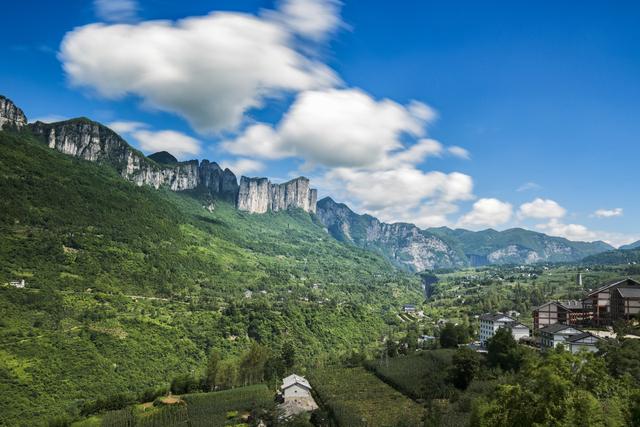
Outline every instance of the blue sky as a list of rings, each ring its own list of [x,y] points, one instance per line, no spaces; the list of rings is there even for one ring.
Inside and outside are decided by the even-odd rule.
[[[617,245],[640,239],[637,222],[640,212],[635,176],[640,149],[640,25],[640,6],[634,2],[480,2],[284,0],[280,2],[264,1],[72,0],[53,2],[27,0],[3,5],[0,91],[21,106],[31,120],[86,116],[113,126],[131,143],[148,153],[165,147],[183,159],[198,157],[218,161],[241,173],[284,179],[301,174],[309,175],[322,193],[387,221],[409,221],[424,227],[444,225],[475,229],[523,227],[580,240],[602,239]]]

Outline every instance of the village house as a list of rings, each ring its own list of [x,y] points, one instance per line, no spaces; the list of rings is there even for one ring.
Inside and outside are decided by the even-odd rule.
[[[12,281],[8,284],[10,284],[10,286],[20,289],[22,289],[26,287],[26,283],[24,279],[17,281]]]
[[[403,304],[403,309],[404,313],[413,313],[417,311],[416,305],[414,304],[405,304],[404,306]]]
[[[540,329],[541,346],[543,349],[554,348],[561,344],[566,346],[566,341],[572,336],[582,334],[583,331],[569,325],[558,323],[544,327],[545,328]]]
[[[557,323],[564,324],[579,324],[592,318],[592,311],[590,307],[583,304],[583,301],[577,300],[567,300],[565,301],[551,301],[534,308],[532,313],[533,317],[534,331],[538,330]]]
[[[283,379],[280,389],[283,403],[280,406],[285,418],[304,412],[309,412],[318,408],[318,407],[311,394],[311,386],[307,380],[304,377],[293,374]]]
[[[569,350],[574,354],[585,350],[591,352],[598,352],[597,343],[602,339],[588,332],[582,332],[581,334],[573,335],[566,339],[566,344]]]
[[[590,309],[594,323],[600,325],[611,325],[614,321],[625,319],[625,307],[627,307],[631,313],[637,309],[636,305],[637,301],[633,295],[637,295],[636,291],[623,291],[624,296],[617,290],[621,288],[632,289],[636,289],[640,288],[640,283],[630,278],[624,279],[617,279],[604,284],[595,290],[589,293],[583,300],[584,305]],[[616,308],[612,309],[613,300],[615,300]],[[628,306],[624,305],[628,303]]]
[[[530,331],[528,327],[518,322],[513,318],[507,315],[500,313],[494,314],[485,314],[480,316],[480,328],[479,339],[482,346],[485,346],[488,340],[495,335],[496,331],[500,328],[505,328],[509,329],[513,337],[517,341],[524,337],[530,337]]]

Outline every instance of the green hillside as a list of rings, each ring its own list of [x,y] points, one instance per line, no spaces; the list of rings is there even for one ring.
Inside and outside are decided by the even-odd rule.
[[[614,250],[586,257],[583,261],[584,264],[591,265],[613,265],[636,264],[640,263],[640,248],[635,249]]]
[[[0,133],[0,284],[0,392],[13,402],[0,410],[0,425],[36,426],[52,415],[76,414],[86,400],[167,385],[178,374],[203,372],[209,352],[215,348],[228,358],[247,350],[253,340],[277,352],[285,341],[294,344],[298,369],[339,357],[355,349],[375,345],[385,327],[384,318],[401,304],[421,298],[418,279],[397,272],[380,256],[330,238],[312,215],[299,211],[260,215],[241,213],[225,202],[210,200],[195,193],[186,194],[138,187],[122,179],[109,167],[71,158],[48,148],[28,133]],[[24,278],[26,290],[1,284]]]

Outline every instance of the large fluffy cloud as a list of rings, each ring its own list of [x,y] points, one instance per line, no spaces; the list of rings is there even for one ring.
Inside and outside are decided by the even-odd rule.
[[[424,136],[424,126],[436,114],[426,105],[414,102],[406,107],[387,99],[377,101],[363,91],[356,89],[330,89],[319,91],[307,91],[300,94],[275,129],[263,124],[251,125],[238,139],[224,142],[223,147],[230,152],[239,155],[254,155],[270,158],[297,156],[311,163],[332,167],[367,167],[393,161],[397,151],[403,148],[400,138],[404,133],[414,137]],[[414,148],[410,160],[416,164],[428,155],[442,152],[442,147],[432,141],[422,141]]]
[[[457,226],[475,229],[489,227],[495,227],[506,223],[512,219],[513,209],[512,205],[494,198],[482,198],[475,202],[471,211],[460,218]]]
[[[531,202],[522,204],[517,215],[522,219],[531,218],[537,219],[554,218],[561,218],[565,216],[566,210],[555,201],[550,199],[545,199],[537,198]]]
[[[445,225],[449,223],[447,216],[457,210],[457,202],[473,198],[473,182],[470,176],[457,172],[422,171],[418,166],[430,157],[436,157],[451,151],[435,140],[426,137],[426,127],[436,116],[435,111],[426,105],[415,101],[402,105],[387,99],[377,100],[360,89],[328,89],[308,91],[300,93],[280,122],[274,126],[258,123],[251,125],[240,135],[234,139],[223,142],[222,147],[232,154],[271,160],[289,157],[299,158],[305,162],[304,167],[315,172],[314,181],[325,192],[341,200],[347,200],[355,210],[367,212],[387,221],[410,221],[422,226]],[[452,155],[462,155],[462,149],[454,149]]]
[[[243,121],[243,116],[249,109],[262,106],[265,98],[289,91],[298,91],[333,86],[340,81],[328,67],[303,55],[295,47],[294,35],[289,27],[274,19],[245,14],[216,12],[203,17],[187,18],[176,22],[166,21],[151,21],[134,24],[93,24],[80,27],[66,35],[61,45],[59,57],[72,84],[91,88],[104,97],[117,99],[130,94],[140,97],[146,106],[178,114],[185,118],[200,132],[213,132],[235,128]]]

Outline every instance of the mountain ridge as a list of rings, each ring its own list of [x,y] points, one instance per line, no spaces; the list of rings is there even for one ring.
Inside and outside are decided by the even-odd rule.
[[[400,267],[414,271],[421,271],[431,269],[469,267],[496,264],[531,264],[539,262],[576,262],[587,256],[615,249],[604,242],[574,242],[562,237],[556,237],[520,228],[514,228],[502,231],[490,229],[479,231],[442,227],[423,229],[408,223],[397,223],[387,224],[370,215],[354,213],[346,204],[335,202],[331,197],[326,197],[318,202],[317,215],[330,233],[339,240],[348,242],[375,250]]]
[[[0,95],[0,129],[9,126],[18,129],[25,127],[38,136],[51,148],[68,155],[93,162],[106,163],[114,167],[121,176],[139,186],[148,185],[156,189],[166,187],[173,191],[200,190],[213,197],[232,202],[239,209],[254,213],[283,210],[290,208],[299,208],[308,212],[314,212],[317,192],[309,187],[309,180],[303,176],[281,184],[267,184],[268,191],[262,193],[259,186],[247,186],[242,192],[235,174],[228,168],[223,169],[215,162],[204,159],[178,162],[173,155],[167,152],[155,153],[148,157],[134,148],[123,138],[107,126],[84,117],[49,123],[38,121],[28,124],[25,114],[10,99]],[[263,178],[245,178],[249,182],[261,180]],[[257,210],[256,206],[267,206]]]

